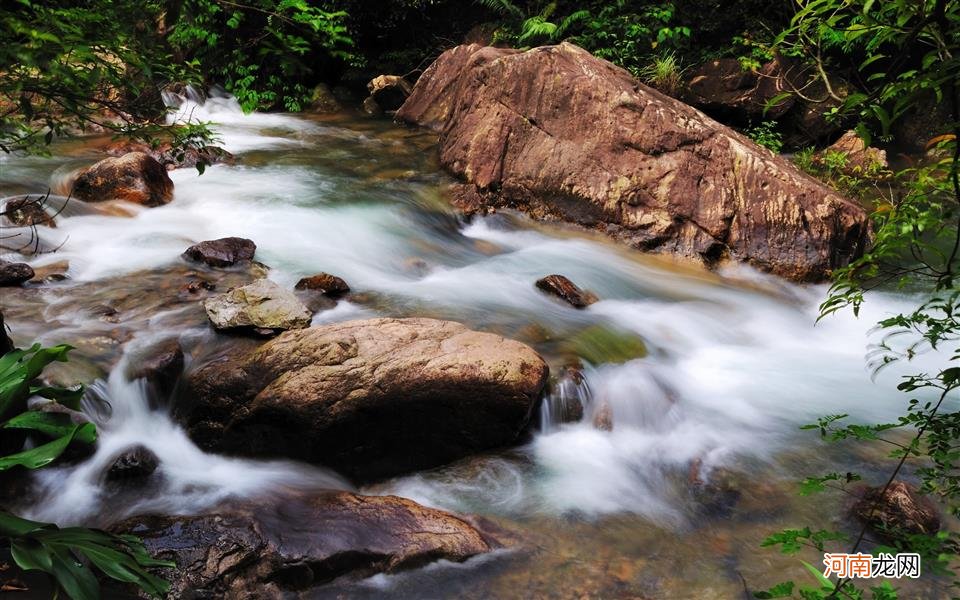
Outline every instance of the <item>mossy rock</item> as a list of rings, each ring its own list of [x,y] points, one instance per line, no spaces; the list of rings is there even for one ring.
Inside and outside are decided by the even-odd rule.
[[[602,325],[595,325],[580,331],[565,342],[561,348],[564,354],[574,355],[593,365],[609,363],[617,364],[644,357],[648,354],[646,345],[641,337],[633,333]]]

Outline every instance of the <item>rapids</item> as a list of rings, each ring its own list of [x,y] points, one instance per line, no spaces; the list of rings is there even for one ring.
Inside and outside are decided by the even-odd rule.
[[[122,218],[80,210],[60,216],[57,229],[40,228],[45,245],[60,250],[29,259],[36,268],[68,260],[68,280],[27,291],[3,291],[2,305],[16,342],[73,343],[75,358],[95,380],[86,406],[102,430],[95,456],[79,465],[39,473],[40,498],[26,515],[63,523],[102,523],[141,512],[198,513],[229,497],[253,498],[285,489],[349,488],[345,481],[325,469],[284,461],[242,460],[206,454],[195,447],[165,411],[151,403],[143,381],[128,381],[125,368],[138,347],[161,338],[179,337],[189,352],[213,338],[197,309],[156,307],[134,287],[142,276],[178,265],[180,253],[193,242],[227,236],[252,238],[271,279],[290,288],[300,277],[326,270],[342,277],[369,302],[341,301],[336,308],[316,313],[314,324],[378,315],[447,317],[537,346],[556,373],[565,361],[564,340],[594,326],[642,337],[649,355],[624,362],[586,365],[584,383],[555,392],[583,399],[586,415],[580,424],[557,423],[557,397],[546,399],[539,430],[522,446],[371,486],[364,492],[403,495],[428,505],[491,516],[538,547],[537,559],[498,556],[372,580],[350,588],[356,594],[445,595],[495,594],[523,584],[536,595],[581,589],[590,594],[649,593],[661,597],[734,597],[743,593],[740,575],[758,586],[779,581],[778,568],[796,565],[759,546],[760,539],[781,527],[825,520],[819,507],[840,515],[836,496],[806,504],[795,500],[792,481],[827,469],[880,471],[879,453],[822,446],[814,433],[797,430],[823,414],[849,413],[854,420],[877,422],[896,418],[906,401],[894,388],[899,374],[893,369],[873,379],[864,362],[870,328],[879,319],[912,306],[907,295],[873,293],[858,320],[846,311],[815,324],[824,286],[797,286],[739,267],[716,273],[627,250],[603,239],[507,213],[465,221],[445,203],[447,179],[436,167],[430,135],[363,118],[243,114],[234,100],[218,94],[206,100],[182,99],[172,119],[213,121],[222,146],[241,157],[236,165],[173,171],[175,201]],[[50,159],[0,157],[0,197],[61,187],[73,169],[96,160],[98,139],[62,142]],[[129,443],[143,443],[161,458],[157,482],[133,495],[102,484],[102,470]],[[562,273],[602,299],[583,311],[574,310],[539,292],[532,283],[549,273]],[[698,496],[688,483],[694,467],[706,481],[733,481],[739,504]],[[107,324],[76,295],[132,298],[119,313],[120,322]],[[125,341],[86,352],[83,338],[101,338],[126,327]],[[603,402],[613,411],[613,431],[598,431],[590,422]],[[923,356],[907,370],[923,370]]]

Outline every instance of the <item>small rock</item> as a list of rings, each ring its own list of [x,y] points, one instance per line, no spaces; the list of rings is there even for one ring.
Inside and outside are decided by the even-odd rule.
[[[829,162],[828,155],[843,155],[845,159],[843,165],[839,167],[843,173],[854,176],[873,175],[878,175],[889,168],[885,151],[875,148],[866,145],[863,139],[854,131],[850,129],[839,140],[824,150],[817,153],[813,158],[815,163],[823,165]]]
[[[864,493],[863,498],[854,505],[853,514],[860,520],[891,539],[907,534],[932,534],[939,531],[941,523],[936,508],[930,500],[920,495],[914,486],[895,480],[881,497],[882,488],[878,487],[870,488]]]
[[[293,293],[266,279],[261,279],[250,284],[230,290],[225,294],[215,296],[204,301],[203,305],[214,327],[218,329],[256,328],[276,330],[299,329],[309,327],[312,314]]]
[[[201,262],[213,267],[227,267],[252,260],[256,250],[256,244],[248,239],[236,237],[227,237],[214,240],[203,241],[188,248],[181,256],[185,259],[196,262]]]
[[[145,478],[151,475],[159,465],[159,460],[155,453],[141,445],[136,445],[121,452],[108,469],[105,477],[107,481],[126,481]]]
[[[35,196],[27,196],[10,200],[3,206],[3,216],[7,217],[12,223],[18,226],[47,226],[55,229],[56,225],[53,217],[49,215],[43,207],[45,197],[41,195]]]
[[[430,273],[431,268],[428,262],[422,258],[418,257],[410,257],[403,261],[402,266],[404,270],[414,275],[421,277],[425,276]]]
[[[598,301],[598,299],[595,294],[581,289],[566,277],[562,275],[553,274],[536,281],[536,287],[543,291],[553,295],[563,300],[576,308],[584,308]]]
[[[121,200],[151,207],[167,204],[172,200],[174,187],[165,167],[149,154],[142,152],[131,152],[119,157],[110,157],[100,161],[80,173],[73,185],[71,195],[81,200],[89,202],[100,202],[110,200]]]
[[[349,292],[350,288],[346,282],[341,278],[330,274],[321,272],[321,273],[308,277],[300,279],[294,289],[301,290],[309,290],[321,292],[325,295],[333,297],[339,296]]]
[[[372,99],[378,108],[383,111],[393,111],[398,110],[409,96],[412,90],[412,86],[403,77],[395,75],[380,75],[371,80],[367,86],[370,95],[368,99]],[[363,106],[367,106],[366,100]]]
[[[603,400],[595,412],[592,421],[593,425],[596,429],[609,432],[613,430],[613,413],[611,405],[606,401]]]
[[[0,261],[0,287],[17,286],[33,278],[35,274],[33,269],[27,263],[12,263],[4,261]]]

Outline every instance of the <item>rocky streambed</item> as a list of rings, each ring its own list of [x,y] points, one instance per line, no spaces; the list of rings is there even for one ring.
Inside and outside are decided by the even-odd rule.
[[[28,517],[131,531],[181,567],[168,573],[178,595],[206,597],[515,597],[732,598],[776,583],[795,562],[758,547],[765,535],[787,526],[822,523],[853,529],[844,499],[828,495],[814,502],[796,499],[794,480],[822,470],[881,469],[880,457],[854,447],[822,447],[796,426],[837,411],[876,421],[898,413],[890,372],[874,383],[862,368],[867,330],[878,316],[908,302],[894,295],[875,294],[860,321],[842,315],[813,327],[823,287],[796,285],[728,259],[806,280],[845,259],[865,235],[857,210],[788,170],[779,192],[757,199],[767,176],[781,167],[737,137],[697,150],[677,135],[668,161],[707,165],[719,155],[733,161],[736,194],[714,228],[687,213],[705,200],[659,210],[653,228],[622,220],[606,232],[560,209],[600,188],[571,181],[560,208],[538,211],[528,203],[565,185],[547,171],[534,181],[518,170],[534,158],[515,149],[575,144],[528,137],[552,127],[542,114],[518,109],[533,133],[486,138],[473,157],[495,142],[508,151],[496,178],[486,165],[450,159],[450,148],[476,137],[451,120],[435,134],[353,115],[244,115],[230,98],[213,98],[200,106],[186,100],[181,113],[214,122],[231,160],[205,170],[155,168],[144,156],[128,154],[77,180],[75,173],[108,156],[109,140],[92,138],[58,144],[51,159],[2,158],[2,196],[68,190],[75,179],[94,190],[99,179],[125,191],[48,208],[56,224],[4,230],[38,236],[40,255],[4,254],[4,259],[28,263],[33,279],[0,292],[0,307],[17,343],[72,343],[74,359],[49,371],[54,382],[90,384],[84,411],[102,433],[92,457],[39,473],[6,502]],[[635,179],[612,212],[620,215],[682,194],[677,174],[661,173],[653,180]],[[811,245],[802,252],[756,253],[785,221],[807,232]],[[638,252],[609,239],[655,231],[640,247],[671,246],[716,268]],[[470,219],[450,206],[466,194],[485,205]],[[574,50],[560,48],[560,56],[531,57],[585,68]],[[543,218],[574,220],[579,227],[535,221],[513,207]],[[149,178],[123,169],[150,163]],[[937,580],[925,580],[919,593],[936,592]],[[796,187],[813,190],[791,205]],[[643,156],[663,154],[643,145]]]

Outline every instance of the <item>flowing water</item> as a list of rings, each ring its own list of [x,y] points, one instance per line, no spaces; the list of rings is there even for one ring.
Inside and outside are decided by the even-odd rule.
[[[40,228],[44,246],[58,251],[29,259],[38,271],[57,263],[69,278],[2,293],[2,307],[16,342],[70,343],[78,347],[59,377],[94,381],[86,408],[102,429],[96,455],[77,466],[46,470],[37,479],[40,497],[25,510],[29,516],[65,523],[106,523],[134,513],[196,514],[228,498],[254,498],[291,489],[349,488],[349,484],[328,470],[292,462],[243,460],[206,454],[195,447],[141,382],[126,375],[140,348],[173,336],[194,356],[219,343],[197,303],[169,291],[191,273],[178,256],[192,242],[228,236],[252,238],[271,279],[290,288],[300,277],[324,271],[342,276],[359,295],[315,315],[314,324],[374,316],[428,316],[451,319],[531,343],[547,358],[556,374],[576,355],[586,358],[581,380],[562,382],[544,404],[540,429],[521,447],[465,459],[457,464],[376,484],[363,492],[401,494],[428,505],[486,515],[524,539],[527,551],[496,553],[457,565],[439,563],[415,572],[331,585],[316,596],[734,598],[790,576],[802,577],[797,561],[758,546],[765,535],[789,525],[852,528],[840,496],[798,500],[793,481],[826,470],[856,470],[879,477],[885,467],[882,448],[825,445],[797,426],[834,412],[873,422],[895,418],[904,405],[892,370],[872,381],[864,361],[871,324],[911,306],[910,297],[874,293],[858,320],[845,313],[814,324],[825,288],[796,286],[738,267],[719,274],[626,250],[603,239],[505,213],[466,222],[447,205],[447,179],[437,168],[431,135],[356,116],[244,115],[231,98],[217,97],[202,103],[185,100],[177,117],[214,121],[223,146],[241,158],[236,165],[174,171],[175,200],[162,208],[98,210],[80,205],[59,216],[57,229]],[[98,159],[99,138],[59,144],[52,159],[0,157],[0,196],[63,188],[72,170]],[[144,444],[160,457],[159,476],[134,494],[103,483],[103,472],[119,451],[133,443]],[[584,310],[575,310],[539,292],[532,283],[549,273],[562,273],[602,299]],[[578,351],[589,334],[642,340],[645,355],[616,357]],[[580,423],[561,423],[558,416],[576,400],[586,412]],[[612,418],[612,432],[593,426],[602,411]],[[916,592],[935,598],[935,580]]]

